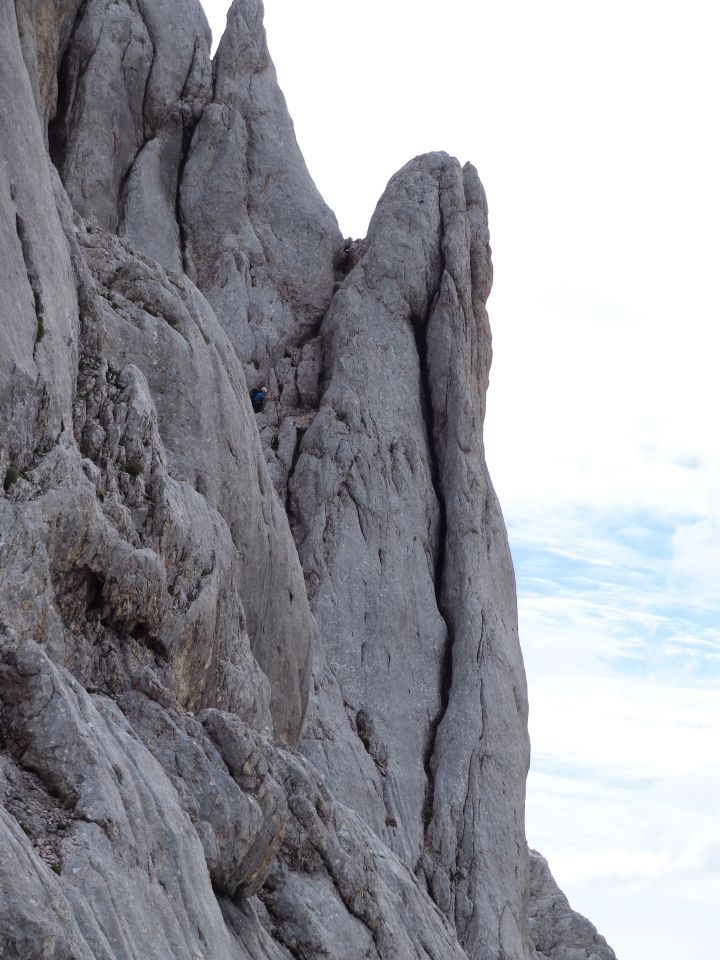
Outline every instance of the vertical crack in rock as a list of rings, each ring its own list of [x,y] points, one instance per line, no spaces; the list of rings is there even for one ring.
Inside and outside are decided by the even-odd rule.
[[[151,48],[151,52],[145,80],[140,116],[142,123],[142,143],[143,147],[152,137],[153,132],[150,120],[150,100],[157,53],[156,41],[151,28],[143,11],[142,3],[138,2],[137,11],[147,35]],[[142,145],[136,155],[140,153]]]
[[[44,306],[39,275],[33,254],[29,235],[24,222],[20,214],[16,212],[15,221],[16,231],[20,244],[28,282],[32,296],[36,318],[35,345],[33,351],[33,357],[39,345],[45,337],[45,325]]]
[[[48,149],[51,160],[59,172],[63,169],[68,145],[67,140],[68,128],[64,118],[72,112],[78,84],[69,82],[69,51],[73,49],[76,32],[86,12],[89,0],[82,0],[69,30],[69,38],[65,50],[61,51],[57,68],[57,96],[54,109],[48,124]],[[83,79],[81,73],[77,80]],[[98,45],[101,40],[98,35]],[[97,48],[96,44],[93,55]]]
[[[411,321],[418,356],[420,404],[427,437],[427,447],[430,463],[432,485],[438,507],[437,546],[434,569],[434,591],[438,611],[445,624],[447,636],[441,662],[439,679],[440,703],[436,715],[430,719],[426,744],[423,750],[423,763],[426,779],[425,797],[422,814],[424,829],[428,827],[434,807],[434,775],[432,764],[438,728],[446,711],[452,684],[453,656],[453,624],[443,601],[443,582],[445,566],[447,527],[446,507],[436,446],[431,386],[429,376],[427,352],[427,326],[437,294],[434,295],[424,317],[412,316]],[[444,262],[441,269],[441,278],[444,272]]]
[[[183,269],[187,270],[186,250],[187,246],[187,233],[182,215],[181,188],[184,173],[190,152],[192,140],[197,124],[188,125],[183,123],[181,150],[176,182],[174,211],[179,233],[180,253]]]
[[[306,433],[306,429],[296,429],[296,435],[293,447],[292,456],[286,479],[285,509],[292,531],[293,523],[293,513],[291,493],[291,484],[301,453],[301,449],[302,441]]]
[[[441,486],[425,330],[442,267],[438,243],[442,230],[438,201],[438,171],[450,159],[437,155],[418,159],[393,178],[378,208],[349,276],[336,293],[323,328],[326,387],[319,413],[306,437],[292,485],[299,548],[328,665],[328,677],[321,680],[319,709],[342,727],[322,751],[334,792],[351,806],[413,867],[422,851],[425,827],[433,806],[433,744],[451,686],[452,638],[440,607],[446,561],[445,497]],[[370,752],[353,726],[352,716],[369,716],[374,730]],[[316,758],[318,736],[306,737],[309,756]],[[332,675],[343,692],[336,705]],[[376,756],[383,756],[383,772],[375,764]]]
[[[118,189],[118,205],[117,226],[121,225],[125,219],[128,200],[128,191],[132,175],[137,161],[153,134],[149,132],[148,107],[153,70],[156,56],[156,47],[150,30],[140,7],[138,7],[138,13],[147,35],[151,49],[150,57],[145,78],[140,115],[140,125],[141,129],[134,153],[122,175]],[[121,59],[123,71],[125,71],[125,57],[131,43],[129,39]],[[95,48],[88,61],[93,58],[100,42],[100,35]],[[82,79],[82,73],[78,78],[78,84]]]

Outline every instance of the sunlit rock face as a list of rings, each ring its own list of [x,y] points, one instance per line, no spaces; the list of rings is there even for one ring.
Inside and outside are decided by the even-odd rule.
[[[306,169],[266,46],[260,0],[235,0],[214,62],[204,15],[197,0],[18,0],[0,6],[0,80],[3,96],[0,178],[0,398],[0,956],[55,960],[341,958],[524,960],[614,956],[589,923],[571,912],[540,858],[527,859],[523,806],[528,757],[526,689],[517,632],[514,580],[502,516],[485,464],[482,433],[491,349],[486,303],[492,281],[486,201],[476,170],[440,153],[415,158],[390,181],[363,242],[345,243]],[[247,389],[265,384],[269,395],[261,412],[253,412]]]

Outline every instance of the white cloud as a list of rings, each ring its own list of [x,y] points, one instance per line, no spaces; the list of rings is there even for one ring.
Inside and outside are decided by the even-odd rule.
[[[605,780],[610,786],[616,779],[645,780],[693,775],[717,756],[720,739],[719,683],[698,688],[668,685],[663,678],[628,676],[609,672],[584,675],[568,669],[553,677],[547,673],[538,674],[535,684],[537,695],[531,707],[531,733],[535,767],[542,771],[570,768],[591,773],[597,782]]]
[[[672,573],[680,582],[681,586],[694,588],[716,605],[720,583],[720,519],[712,516],[693,523],[679,526],[675,531],[673,538],[673,550]]]
[[[619,784],[578,772],[565,776],[532,773],[529,782],[528,829],[529,841],[543,850],[561,887],[568,893],[572,905],[591,918],[622,958],[656,956],[700,960],[709,956],[709,945],[715,942],[714,921],[720,896],[716,810],[711,801],[720,785],[720,768],[711,755],[693,774],[647,782],[629,780]]]
[[[720,674],[699,676],[682,685],[677,681],[684,671],[667,668],[668,649],[661,655],[659,673],[623,674],[612,662],[626,641],[616,623],[595,625],[595,618],[608,614],[601,602],[596,612],[588,596],[578,613],[571,604],[554,612],[552,595],[545,610],[540,596],[520,609],[531,694],[530,728],[534,760],[528,783],[527,828],[529,841],[547,856],[558,881],[574,905],[593,920],[621,956],[706,957],[712,934],[710,918],[720,904],[717,813],[720,790]],[[685,637],[693,648],[717,649],[717,633],[696,628],[696,635]],[[664,646],[678,645],[682,664],[688,655],[682,643],[673,639]],[[649,929],[647,903],[657,904]]]

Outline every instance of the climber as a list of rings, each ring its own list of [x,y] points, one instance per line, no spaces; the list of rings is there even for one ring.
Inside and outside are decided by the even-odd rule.
[[[267,386],[261,386],[263,387],[250,389],[250,397],[254,413],[258,413],[263,410],[265,399],[267,398],[268,390]]]

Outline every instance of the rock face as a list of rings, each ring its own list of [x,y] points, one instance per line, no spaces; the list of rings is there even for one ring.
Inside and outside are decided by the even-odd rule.
[[[588,920],[571,909],[566,897],[558,887],[549,869],[547,861],[536,851],[530,850],[530,934],[539,957],[551,960],[616,960],[616,955],[596,929]]]
[[[334,298],[322,328],[327,384],[319,412],[305,437],[290,488],[300,554],[325,654],[305,750],[328,775],[332,787],[426,882],[436,903],[454,922],[459,937],[472,956],[523,956],[525,939],[523,796],[528,757],[525,684],[517,636],[512,570],[503,525],[484,462],[481,431],[491,345],[485,307],[491,276],[484,195],[475,170],[439,153],[413,161],[392,180],[375,213],[362,255]],[[487,831],[472,824],[478,807],[488,812]],[[497,831],[509,840],[509,849],[498,856]],[[331,736],[324,728],[325,717],[336,718]]]
[[[492,284],[486,202],[476,171],[441,153],[416,158],[390,181],[364,241],[346,244],[306,170],[268,53],[259,0],[234,0],[217,56],[210,62],[208,26],[197,0],[20,0],[0,6],[0,77],[4,106],[0,144],[0,478],[0,956],[55,960],[364,958],[510,960],[614,956],[589,923],[571,912],[540,857],[527,858],[523,806],[528,757],[526,689],[517,632],[514,581],[502,517],[485,465],[482,431],[491,347],[485,303]],[[264,382],[271,390],[263,413],[253,415],[247,389]]]

